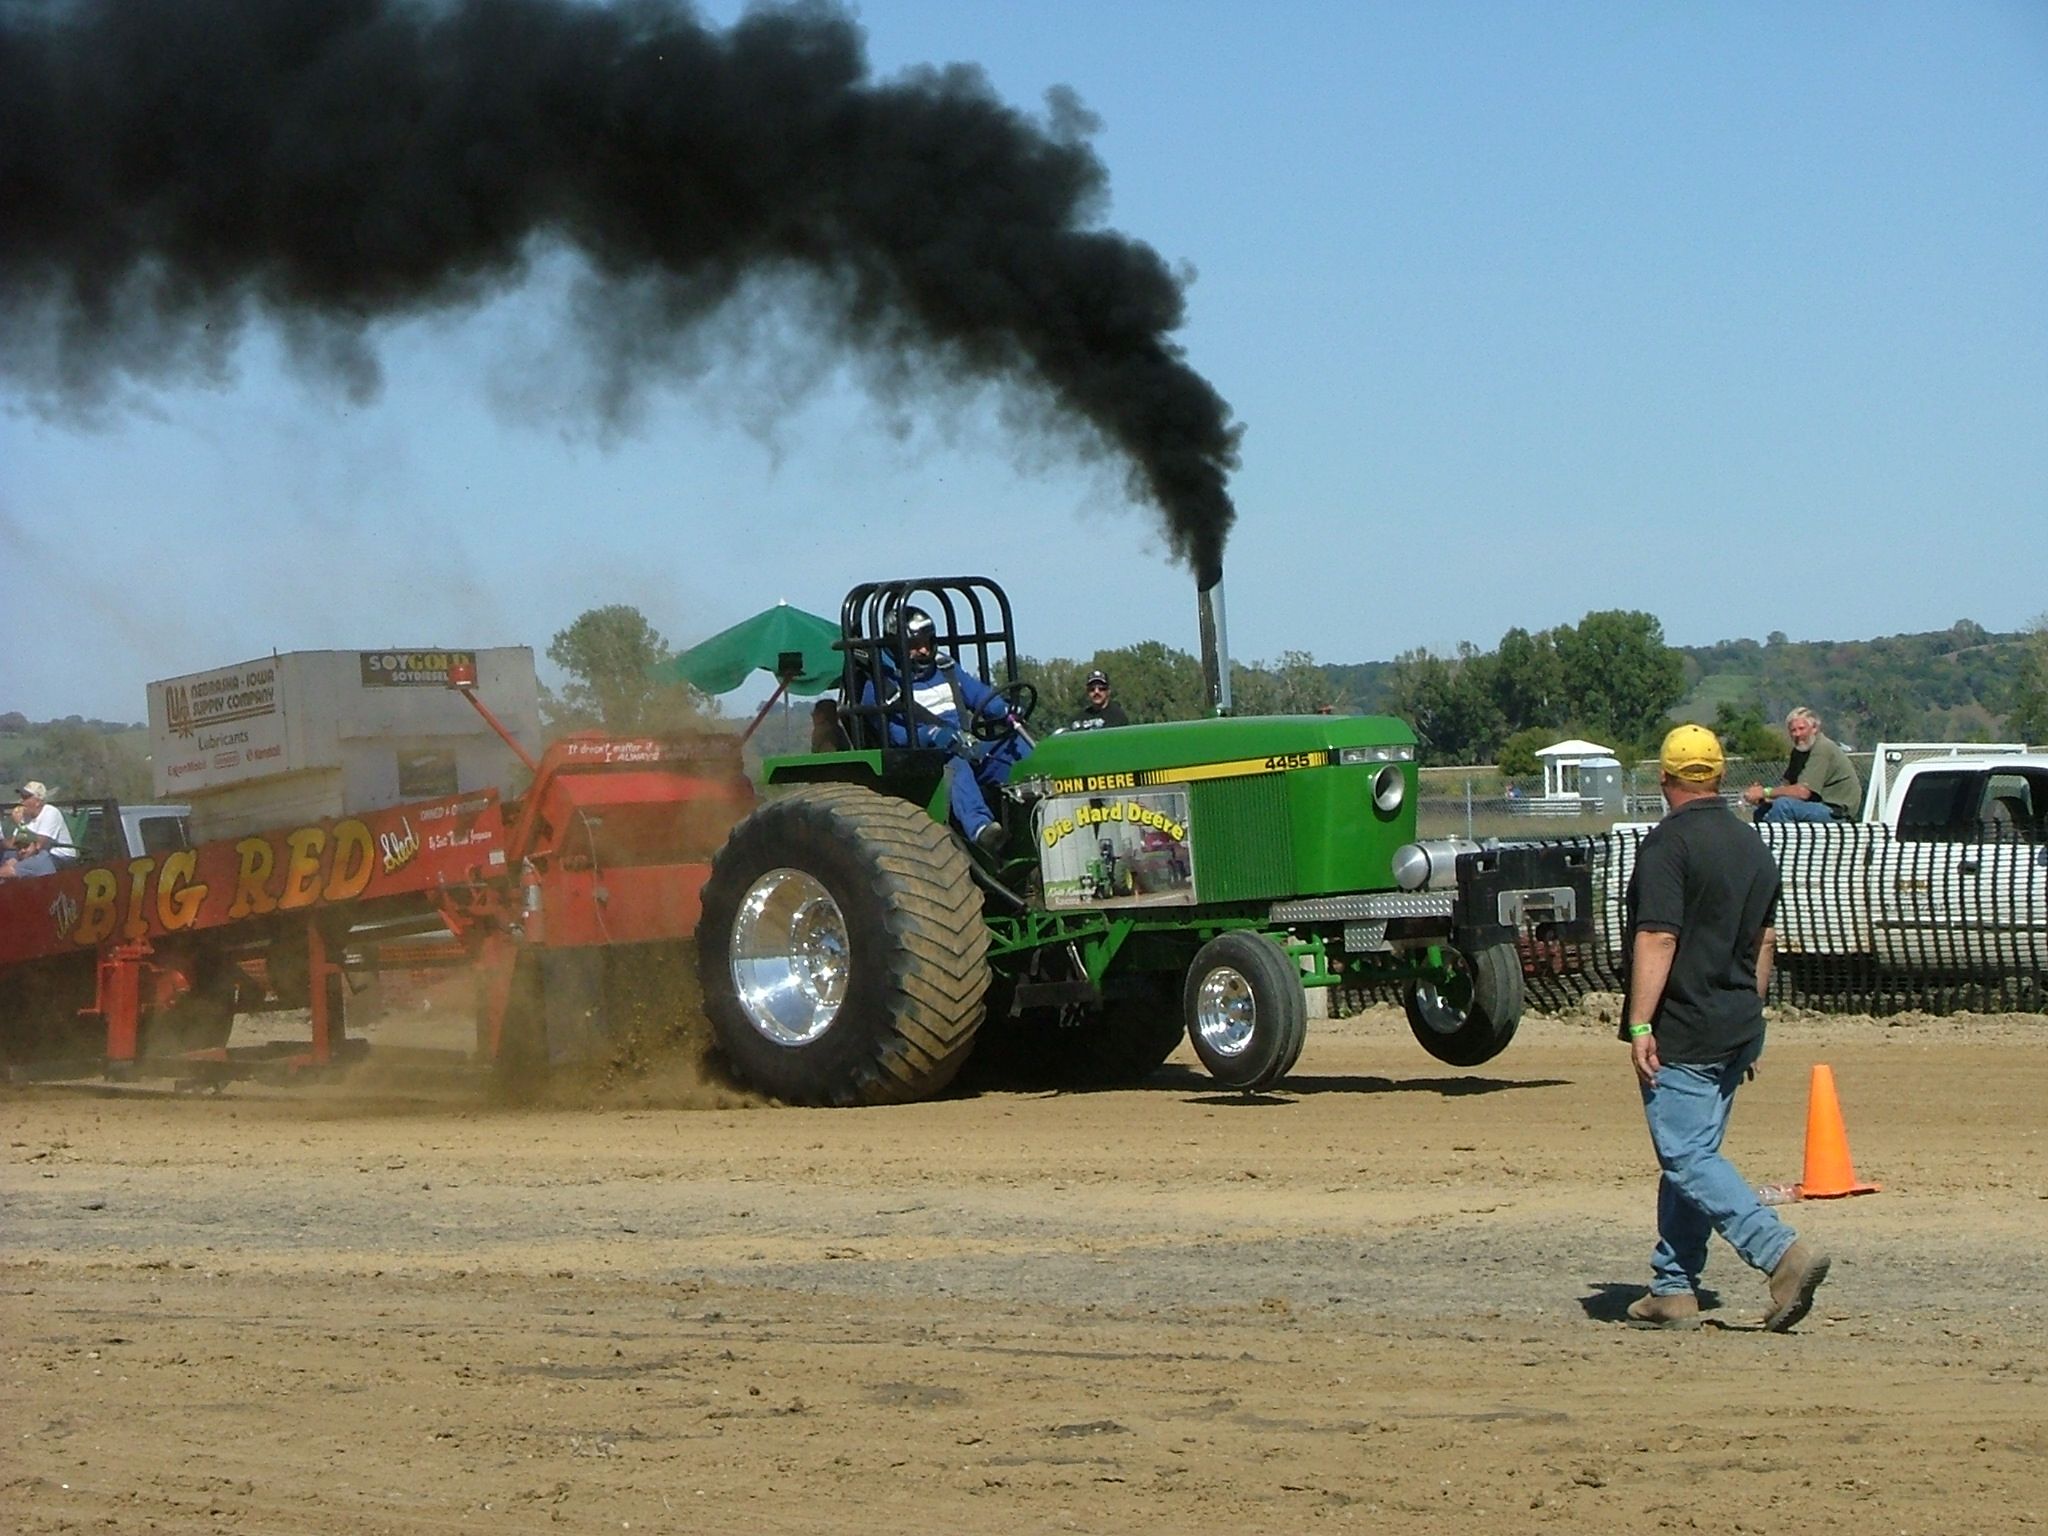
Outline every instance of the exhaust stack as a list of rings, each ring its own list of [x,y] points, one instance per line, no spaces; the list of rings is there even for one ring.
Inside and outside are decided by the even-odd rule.
[[[1232,713],[1231,683],[1222,580],[1219,573],[1213,584],[1198,589],[1201,664],[1212,713],[1217,716],[1227,716]]]

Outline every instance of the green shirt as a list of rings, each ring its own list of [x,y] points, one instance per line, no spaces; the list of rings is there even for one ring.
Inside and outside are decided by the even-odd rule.
[[[1828,805],[1839,819],[1854,819],[1860,811],[1863,792],[1859,777],[1842,748],[1824,735],[1815,735],[1813,746],[1805,754],[1795,750],[1791,755],[1785,775],[1785,782],[1807,788],[1814,798]]]

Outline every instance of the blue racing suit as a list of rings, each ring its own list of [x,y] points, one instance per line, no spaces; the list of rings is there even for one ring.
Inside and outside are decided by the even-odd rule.
[[[888,740],[895,746],[939,747],[955,754],[947,769],[952,817],[969,840],[994,819],[989,797],[1007,782],[1015,765],[1030,753],[1028,740],[1015,729],[993,742],[974,738],[968,725],[975,719],[1010,720],[1010,709],[989,684],[959,667],[953,657],[941,654],[932,666],[916,675],[910,690],[915,708],[891,707],[886,717]],[[871,704],[876,700],[872,681],[862,687],[862,703]],[[893,685],[896,670],[894,659],[885,655],[882,664]]]

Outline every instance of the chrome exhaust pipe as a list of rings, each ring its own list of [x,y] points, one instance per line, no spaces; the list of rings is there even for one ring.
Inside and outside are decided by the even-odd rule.
[[[1212,714],[1224,717],[1232,713],[1231,682],[1222,579],[1219,574],[1215,582],[1205,588],[1198,588],[1200,648],[1204,679]]]

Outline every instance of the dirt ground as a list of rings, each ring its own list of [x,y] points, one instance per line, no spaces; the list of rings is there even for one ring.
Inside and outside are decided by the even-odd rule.
[[[334,1082],[176,1094],[167,1088],[45,1085],[0,1089],[0,1527],[12,1532],[879,1531],[1292,1532],[1296,1530],[2038,1532],[2048,1507],[2047,1018],[1780,1019],[1759,1081],[1740,1100],[1730,1150],[1757,1183],[1799,1178],[1810,1066],[1833,1066],[1858,1170],[1884,1193],[1786,1209],[1837,1261],[1812,1317],[1789,1336],[1757,1331],[1762,1284],[1720,1247],[1712,1325],[1683,1335],[1630,1330],[1616,1320],[1645,1282],[1654,1177],[1624,1052],[1595,1014],[1529,1022],[1506,1056],[1471,1074],[1438,1068],[1387,1010],[1317,1027],[1288,1091],[1251,1099],[1215,1092],[1183,1053],[1142,1092],[980,1096],[889,1110],[803,1111],[754,1105],[671,1062],[574,1106],[504,1109],[385,1024],[367,1062]]]

